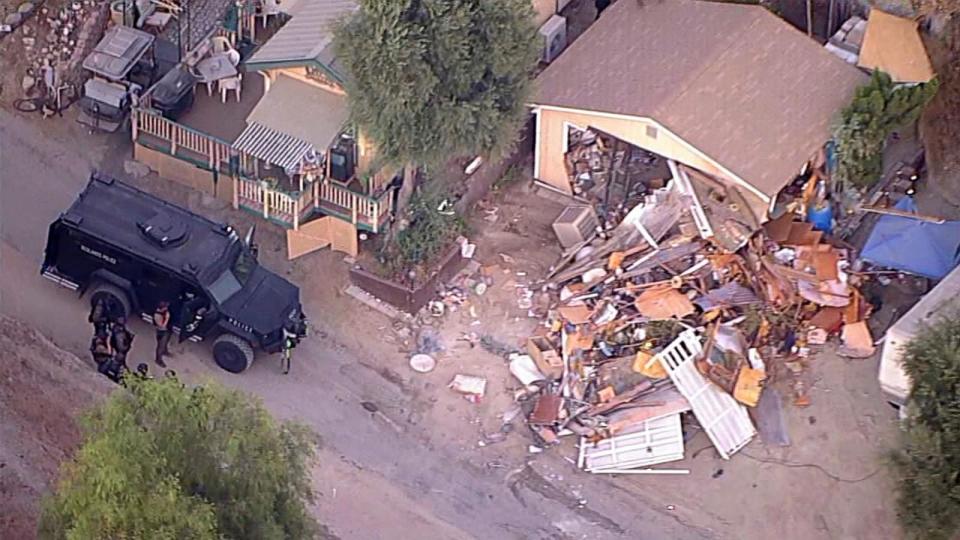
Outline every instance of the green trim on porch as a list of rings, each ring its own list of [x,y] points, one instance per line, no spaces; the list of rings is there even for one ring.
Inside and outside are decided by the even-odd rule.
[[[341,85],[345,84],[345,78],[326,65],[314,59],[306,60],[271,61],[261,62],[255,62],[247,61],[244,65],[247,71],[264,71],[274,69],[279,69],[293,67],[315,67],[323,71]]]

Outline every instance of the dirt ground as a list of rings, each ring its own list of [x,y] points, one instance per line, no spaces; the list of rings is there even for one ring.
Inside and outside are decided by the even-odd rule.
[[[799,409],[784,401],[785,418],[791,443],[788,447],[768,446],[758,439],[728,462],[719,458],[702,432],[687,442],[687,459],[669,466],[690,469],[689,477],[601,477],[578,472],[573,465],[577,456],[575,441],[567,440],[542,454],[528,454],[528,447],[535,442],[522,425],[500,442],[492,442],[519,384],[509,373],[502,357],[458,339],[466,334],[489,336],[508,346],[521,348],[540,320],[517,306],[516,286],[539,279],[560,254],[550,224],[564,206],[533,194],[523,181],[487,198],[471,221],[477,234],[470,239],[478,244],[476,260],[493,269],[494,283],[482,296],[470,293],[468,302],[444,319],[439,332],[446,350],[438,355],[438,369],[426,375],[415,374],[404,365],[410,349],[401,345],[393,355],[381,357],[404,387],[424,387],[417,410],[424,415],[420,423],[430,427],[430,443],[457,445],[465,455],[495,466],[521,462],[578,501],[587,485],[611,497],[626,497],[660,509],[689,526],[720,538],[897,538],[891,479],[883,465],[883,456],[895,441],[896,423],[894,410],[884,400],[876,383],[877,359],[855,361],[842,358],[829,349],[814,360],[810,408]],[[442,387],[457,373],[487,378],[487,396],[477,405]],[[499,216],[493,223],[482,219],[490,214]]]
[[[80,434],[75,417],[77,413],[110,391],[115,386],[92,370],[92,364],[58,348],[38,331],[10,318],[0,315],[0,350],[4,359],[0,364],[0,530],[5,538],[27,539],[35,535],[39,498],[49,490],[56,478],[59,465],[71,455],[80,442]]]
[[[217,369],[210,358],[209,344],[173,346],[177,354],[169,362],[186,381],[198,381],[211,378],[258,396],[275,416],[302,420],[318,434],[318,462],[312,474],[318,497],[314,515],[340,539],[393,539],[401,529],[414,538],[612,539],[627,536],[680,539],[718,538],[679,522],[662,511],[624,497],[602,496],[602,486],[584,486],[580,493],[591,502],[583,506],[552,473],[527,467],[524,453],[514,453],[504,462],[474,451],[476,425],[463,421],[477,409],[454,395],[438,377],[413,376],[395,339],[387,341],[392,322],[343,295],[347,267],[340,255],[322,251],[286,264],[281,231],[246,213],[234,211],[155,175],[135,180],[124,174],[124,159],[130,155],[130,143],[121,136],[90,137],[70,118],[46,121],[0,111],[0,144],[19,159],[4,159],[0,185],[0,313],[21,319],[67,350],[83,355],[90,339],[86,308],[75,294],[52,284],[38,276],[47,227],[84,186],[91,167],[133,182],[173,202],[242,228],[257,222],[262,262],[300,285],[305,311],[314,323],[312,335],[296,349],[292,374],[283,376],[277,358],[263,357],[239,377]],[[130,359],[148,359],[152,349],[151,328],[133,320],[132,330],[138,335]],[[442,423],[427,423],[436,416]]]
[[[5,35],[0,42],[0,63],[4,68],[0,74],[0,106],[11,108],[16,99],[27,97],[21,86],[26,75],[39,79],[41,74],[32,72],[45,58],[66,62],[77,43],[80,31],[80,22],[91,16],[96,7],[102,4],[102,0],[34,0],[30,3],[38,5],[27,19],[9,35]],[[28,0],[0,0],[0,19],[8,13],[14,12]],[[82,9],[83,17],[71,17],[68,27],[55,20],[64,8],[73,15],[72,4]],[[48,34],[61,34],[67,30],[67,37],[63,37],[61,42],[48,43]],[[50,22],[55,21],[56,29]]]
[[[539,454],[527,453],[532,439],[520,421],[502,442],[493,442],[516,385],[501,357],[457,339],[470,332],[513,346],[521,345],[539,320],[517,305],[517,286],[536,281],[559,253],[550,225],[562,206],[533,194],[523,180],[486,199],[471,221],[479,264],[491,268],[495,283],[481,296],[470,292],[469,303],[433,322],[444,348],[432,373],[418,374],[407,365],[417,337],[411,323],[392,321],[345,295],[347,266],[342,255],[324,250],[287,263],[282,232],[252,216],[152,175],[137,180],[124,176],[122,164],[130,149],[122,138],[85,138],[76,125],[1,114],[3,144],[25,159],[11,162],[0,182],[0,264],[0,311],[21,318],[70,351],[82,354],[88,337],[84,308],[74,295],[42,280],[36,271],[47,223],[72,200],[92,165],[111,171],[165,198],[244,229],[256,222],[263,263],[297,283],[316,332],[296,353],[293,374],[284,378],[275,362],[265,358],[240,377],[226,374],[213,367],[203,346],[180,347],[175,369],[189,379],[211,377],[260,396],[275,415],[307,421],[319,434],[320,461],[313,474],[319,496],[315,515],[341,538],[395,538],[399,527],[422,538],[704,538],[865,539],[898,537],[892,505],[892,488],[881,458],[895,435],[895,413],[882,399],[876,381],[877,359],[852,361],[825,353],[816,359],[809,409],[784,408],[791,446],[770,448],[758,439],[728,462],[718,458],[702,433],[687,441],[687,459],[673,466],[691,470],[683,477],[603,477],[578,472],[572,464],[577,451],[572,440]],[[470,403],[446,387],[455,373],[485,376],[488,395],[479,403]],[[149,329],[138,323],[134,354],[150,354]],[[66,394],[54,394],[51,411],[75,406]],[[379,412],[371,415],[360,405],[374,402]]]
[[[960,206],[960,38],[956,38],[952,47],[942,42],[927,38],[926,43],[940,82],[938,93],[926,109],[921,120],[921,128],[927,153],[927,159],[933,181],[932,185],[944,198],[955,206]],[[960,17],[954,17],[952,28],[946,32],[960,37]]]
[[[527,452],[533,439],[519,421],[501,442],[494,442],[517,385],[502,358],[469,341],[486,335],[511,347],[520,346],[541,320],[517,305],[518,290],[540,278],[559,253],[550,225],[563,205],[538,197],[524,180],[488,197],[470,220],[477,261],[495,278],[483,296],[469,291],[466,303],[441,318],[426,317],[427,324],[391,320],[346,296],[347,266],[342,255],[323,250],[288,263],[282,230],[153,175],[136,180],[123,175],[123,159],[131,154],[124,137],[88,137],[69,119],[43,121],[0,111],[0,240],[0,312],[20,318],[68,351],[82,355],[88,331],[80,301],[36,276],[47,223],[72,200],[92,166],[111,171],[167,199],[244,229],[257,223],[262,262],[298,284],[315,332],[296,354],[293,374],[283,377],[275,361],[264,359],[240,377],[216,371],[202,346],[179,347],[176,370],[188,378],[212,377],[260,396],[275,415],[303,420],[319,432],[320,462],[312,473],[319,496],[315,513],[340,539],[396,538],[398,529],[414,538],[579,538],[852,539],[899,538],[893,506],[893,486],[882,457],[896,439],[895,411],[885,403],[876,382],[877,359],[847,360],[827,351],[814,360],[810,407],[801,409],[785,402],[784,413],[791,443],[788,447],[768,446],[758,439],[728,461],[720,460],[702,432],[686,442],[686,460],[670,466],[689,469],[690,475],[673,477],[595,476],[575,470],[576,447],[571,439],[538,455]],[[0,335],[0,496],[0,538],[31,538],[30,511],[78,437],[69,415],[112,387],[79,361],[54,352],[30,352],[17,343],[42,340],[14,323],[14,339]],[[433,372],[419,375],[407,365],[421,329],[434,328],[444,349]],[[487,395],[478,403],[470,403],[446,387],[457,372],[487,378]],[[152,343],[146,336],[135,343],[135,353],[144,355]],[[27,467],[19,456],[43,456]],[[360,405],[374,402],[379,412],[371,414]],[[149,329],[141,325],[135,331],[149,337]]]

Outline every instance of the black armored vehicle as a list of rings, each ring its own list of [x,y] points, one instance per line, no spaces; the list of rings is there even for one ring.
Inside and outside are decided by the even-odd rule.
[[[102,299],[112,316],[139,316],[148,321],[159,302],[169,302],[173,330],[182,341],[214,338],[212,350],[215,361],[222,368],[235,374],[244,371],[253,362],[255,349],[273,354],[294,346],[307,334],[297,286],[258,265],[252,230],[244,240],[230,226],[216,223],[119,181],[94,173],[85,189],[69,209],[50,225],[41,275],[61,285],[87,295],[92,305]]]

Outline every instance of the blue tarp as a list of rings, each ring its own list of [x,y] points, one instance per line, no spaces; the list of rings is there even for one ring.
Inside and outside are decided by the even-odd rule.
[[[870,235],[861,253],[861,258],[876,265],[935,279],[942,278],[960,263],[960,221],[948,221],[937,223],[901,216],[884,215],[879,218]],[[917,208],[912,198],[904,197],[894,206],[898,210],[913,213],[917,213]]]

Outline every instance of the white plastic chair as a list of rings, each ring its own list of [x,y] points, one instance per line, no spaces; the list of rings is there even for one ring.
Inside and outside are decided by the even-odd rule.
[[[228,57],[231,64],[235,67],[239,65],[241,58],[240,53],[234,49],[229,49],[226,53]]]
[[[264,28],[267,27],[268,17],[272,15],[278,15],[281,13],[280,0],[262,0],[261,14]]]
[[[221,99],[223,103],[226,103],[227,99],[228,90],[234,90],[235,92],[237,102],[241,102],[242,73],[238,73],[235,77],[231,77],[219,80],[218,84],[221,94]]]
[[[234,50],[228,38],[221,36],[216,36],[211,38],[212,52],[214,54],[219,54]]]

